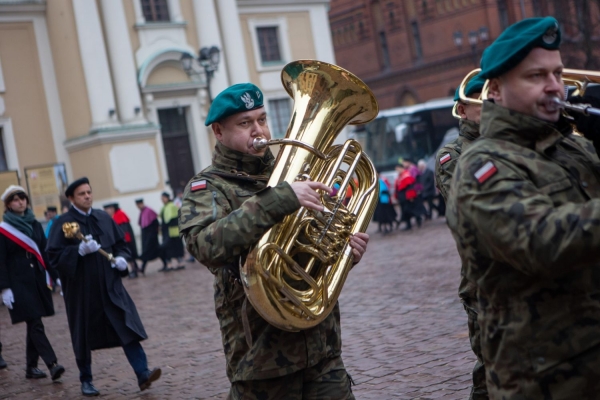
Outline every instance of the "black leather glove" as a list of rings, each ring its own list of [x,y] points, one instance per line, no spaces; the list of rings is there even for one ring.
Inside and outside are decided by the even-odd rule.
[[[574,111],[567,110],[568,114],[573,117],[577,130],[587,138],[593,142],[598,152],[600,153],[598,145],[600,145],[600,117],[593,115],[587,115]],[[567,99],[567,102],[574,104],[588,104],[595,108],[600,108],[600,98],[587,95],[582,96],[572,96]]]

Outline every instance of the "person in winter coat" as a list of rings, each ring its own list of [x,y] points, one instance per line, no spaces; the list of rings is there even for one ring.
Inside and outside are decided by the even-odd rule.
[[[147,335],[134,303],[122,283],[122,277],[128,276],[127,259],[130,255],[123,233],[106,212],[92,208],[93,198],[91,187],[87,178],[80,178],[69,185],[65,193],[72,205],[68,212],[62,215],[56,222],[61,228],[66,223],[77,223],[81,234],[87,239],[83,241],[77,238],[66,237],[62,229],[52,229],[48,242],[47,250],[50,266],[58,271],[64,284],[63,290],[68,322],[77,365],[79,370],[82,394],[86,396],[98,396],[99,392],[92,383],[92,350],[121,347],[137,377],[138,385],[141,391],[148,389],[153,382],[161,377],[161,368],[149,369],[146,354],[140,343]],[[100,248],[114,257],[111,261],[99,252]]]
[[[47,268],[49,264],[45,250],[46,238],[42,227],[29,207],[29,197],[21,186],[10,185],[0,197],[6,207],[0,227],[0,288],[3,302],[9,310],[12,324],[25,322],[27,327],[26,346],[26,371],[25,375],[27,379],[40,379],[48,376],[37,367],[40,356],[48,368],[53,381],[58,380],[66,370],[58,363],[56,355],[46,335],[41,318],[54,315],[52,296],[52,278],[60,285],[60,281],[56,272]]]

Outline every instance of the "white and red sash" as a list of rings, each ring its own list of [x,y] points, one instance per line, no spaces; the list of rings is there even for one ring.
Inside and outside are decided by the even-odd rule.
[[[45,271],[46,277],[46,283],[51,290],[52,286],[52,281],[48,272],[44,261],[40,251],[36,243],[29,237],[11,225],[5,222],[0,222],[0,233],[8,238],[28,252],[33,254],[39,262],[43,267]]]

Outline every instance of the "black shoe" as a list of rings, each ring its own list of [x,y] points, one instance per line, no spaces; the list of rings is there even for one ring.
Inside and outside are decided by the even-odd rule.
[[[400,229],[402,231],[411,231],[412,229],[412,227],[410,226],[406,226]]]
[[[188,262],[193,263],[197,260],[192,256],[191,256],[185,261]]]
[[[172,269],[167,266],[162,266],[164,267],[160,269],[159,272],[168,272]]]
[[[175,268],[173,269],[178,270],[185,269],[185,265],[180,265]]]
[[[417,227],[420,228],[422,224],[422,220],[419,216],[416,221],[417,221]]]
[[[65,371],[65,369],[62,365],[55,363],[49,367],[49,368],[52,381],[55,381],[59,379]]]
[[[159,368],[155,368],[151,371],[149,370],[145,372],[141,378],[138,378],[138,384],[141,392],[147,389],[151,386],[151,383],[159,379],[161,375],[161,369]]]
[[[138,276],[137,272],[133,271],[134,272],[130,272],[128,278],[133,279],[137,278]]]
[[[27,368],[26,371],[26,378],[29,379],[37,379],[46,378],[47,374],[37,368]]]
[[[93,396],[98,396],[100,393],[93,385],[91,382],[82,382],[81,387],[81,391],[84,396],[92,397]]]
[[[7,368],[7,364],[0,354],[0,369],[2,369]]]

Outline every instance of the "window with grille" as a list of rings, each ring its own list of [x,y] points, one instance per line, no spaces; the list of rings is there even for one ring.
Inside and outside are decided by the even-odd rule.
[[[291,116],[291,110],[290,99],[285,98],[281,99],[269,100],[270,130],[273,138],[282,138],[285,136]]]
[[[167,2],[167,0],[141,0],[142,8],[144,17],[147,22],[166,22],[170,21],[169,12]]]
[[[272,27],[257,27],[257,34],[259,45],[262,64],[279,63],[283,61],[281,56],[278,27],[274,26]]]

